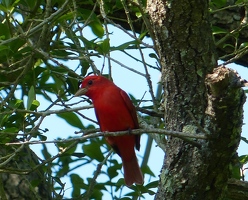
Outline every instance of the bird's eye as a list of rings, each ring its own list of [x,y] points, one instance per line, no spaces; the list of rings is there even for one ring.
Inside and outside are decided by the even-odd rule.
[[[88,82],[88,85],[92,85],[93,83],[92,79],[91,81],[90,79]]]

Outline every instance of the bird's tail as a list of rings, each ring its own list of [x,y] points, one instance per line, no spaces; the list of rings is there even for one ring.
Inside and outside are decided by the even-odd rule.
[[[124,177],[126,185],[129,187],[134,183],[141,185],[142,185],[144,181],[143,176],[143,175],[139,166],[138,163],[136,156],[134,154],[134,157],[130,160],[122,160],[123,164],[124,173]]]

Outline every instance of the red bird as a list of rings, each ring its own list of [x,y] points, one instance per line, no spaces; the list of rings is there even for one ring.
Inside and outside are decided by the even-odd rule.
[[[107,131],[111,132],[128,130],[135,129],[139,128],[139,126],[135,108],[132,103],[125,91],[116,86],[113,82],[102,76],[91,75],[93,76],[87,76],[83,81],[80,88],[76,93],[75,96],[85,95],[91,99],[93,103],[95,112],[100,128],[101,132]],[[139,167],[135,153],[134,145],[138,151],[140,147],[140,135],[126,135],[122,136],[110,136],[105,138],[109,144],[121,158],[123,163],[124,173],[124,177],[126,185],[130,187],[133,183],[140,184],[144,183],[143,176]]]

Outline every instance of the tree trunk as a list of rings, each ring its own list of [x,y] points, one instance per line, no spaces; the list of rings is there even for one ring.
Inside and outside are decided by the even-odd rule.
[[[52,199],[51,196],[52,192],[49,190],[52,188],[42,168],[37,169],[32,171],[35,166],[39,164],[36,156],[29,147],[24,147],[19,151],[13,148],[7,146],[1,145],[0,154],[4,161],[0,164],[6,163],[5,165],[1,166],[0,171],[0,199],[9,199],[11,200],[16,199],[20,200],[31,199],[45,199],[47,200]],[[11,160],[5,159],[10,157],[10,155],[15,155]]]
[[[227,193],[227,182],[230,175],[229,166],[239,144],[242,121],[242,108],[245,98],[239,79],[234,72],[223,67],[214,69],[217,65],[214,43],[212,37],[212,33],[209,21],[208,1],[180,0],[165,1],[159,0],[154,1],[148,0],[148,8],[154,36],[154,41],[157,52],[160,58],[162,69],[162,81],[164,88],[164,99],[165,117],[164,115],[166,129],[194,133],[203,132],[200,126],[206,131],[204,131],[210,138],[206,140],[194,140],[201,144],[201,149],[195,147],[182,140],[176,138],[168,137],[166,147],[166,155],[163,166],[157,195],[155,199],[174,199],[178,200],[191,199],[224,199]]]

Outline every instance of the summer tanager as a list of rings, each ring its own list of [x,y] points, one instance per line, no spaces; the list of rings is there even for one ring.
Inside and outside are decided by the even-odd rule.
[[[102,76],[91,75],[86,77],[81,84],[80,89],[76,92],[75,96],[79,96],[83,95],[87,96],[92,100],[94,107],[95,112],[100,128],[101,132],[107,131],[111,132],[128,130],[135,129],[139,128],[138,121],[136,113],[135,108],[132,103],[125,91],[116,86],[113,82]],[[140,135],[135,135],[128,134],[121,136],[109,136],[105,138],[109,144],[121,158],[122,160],[124,171],[124,177],[126,185],[130,186],[134,183],[139,184],[143,184],[143,176],[139,167],[135,153],[134,145],[138,151],[140,147]]]

